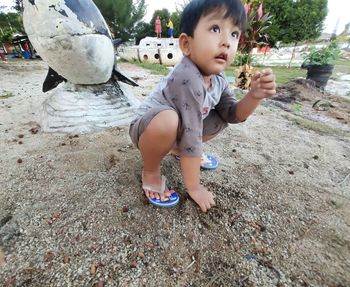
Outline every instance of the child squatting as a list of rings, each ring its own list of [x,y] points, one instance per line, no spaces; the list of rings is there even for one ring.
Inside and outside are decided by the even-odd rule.
[[[183,58],[166,77],[162,79],[156,88],[142,103],[136,113],[136,117],[131,123],[129,132],[132,141],[140,151],[143,160],[142,183],[143,191],[152,204],[162,207],[173,207],[179,202],[179,195],[168,187],[165,176],[161,176],[161,161],[167,154],[172,153],[180,158],[181,171],[188,194],[199,206],[204,213],[215,205],[214,194],[200,183],[200,168],[204,166],[206,161],[216,159],[203,154],[203,143],[215,137],[230,123],[239,123],[245,121],[254,111],[262,99],[273,96],[276,92],[275,76],[269,68],[253,74],[250,91],[240,101],[236,100],[222,72],[232,63],[236,53],[241,32],[245,30],[246,20],[245,10],[240,0],[192,0],[184,9],[180,25],[179,45],[183,54]]]

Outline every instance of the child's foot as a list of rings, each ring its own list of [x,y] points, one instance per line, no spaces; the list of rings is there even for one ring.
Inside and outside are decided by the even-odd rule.
[[[193,190],[189,191],[188,192],[190,196],[200,207],[203,212],[204,212],[208,211],[211,207],[215,206],[214,195],[213,193],[208,191],[204,186],[200,185],[198,188]]]
[[[166,202],[167,198],[172,194],[169,190],[165,185],[165,181],[164,180],[165,178],[160,175],[159,172],[150,172],[142,171],[142,187],[144,191],[147,198],[151,199],[156,198],[154,199],[159,199]],[[163,193],[155,192],[159,191]]]

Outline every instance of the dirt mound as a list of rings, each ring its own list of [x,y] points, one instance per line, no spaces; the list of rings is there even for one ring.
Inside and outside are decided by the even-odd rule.
[[[313,81],[304,79],[295,79],[282,86],[278,87],[276,96],[271,99],[274,101],[279,101],[279,106],[286,110],[302,116],[322,122],[336,122],[342,125],[348,125],[350,121],[350,98],[339,97],[318,89]]]

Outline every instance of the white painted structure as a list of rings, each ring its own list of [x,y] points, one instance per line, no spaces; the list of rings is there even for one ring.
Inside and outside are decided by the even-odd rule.
[[[129,61],[136,60],[140,62],[147,63],[154,63],[166,65],[174,65],[180,61],[183,55],[179,47],[178,38],[164,38],[146,37],[139,42],[141,43],[137,46],[122,46],[118,48],[118,55],[122,58]]]

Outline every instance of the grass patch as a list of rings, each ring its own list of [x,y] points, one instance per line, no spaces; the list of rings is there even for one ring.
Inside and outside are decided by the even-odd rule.
[[[152,73],[162,75],[166,75],[169,73],[169,69],[167,66],[158,64],[150,63],[139,63],[141,62],[134,60],[136,61],[130,61],[130,63],[134,64],[140,67],[151,71]]]
[[[1,93],[0,95],[0,99],[5,99],[16,96],[11,92],[7,91],[3,91],[2,95]]]
[[[337,60],[334,68],[333,75],[335,75],[337,73],[349,74],[350,68],[350,60],[340,59],[338,60]]]
[[[292,106],[292,109],[294,113],[301,113],[303,109],[303,106],[301,102],[296,101]]]
[[[344,131],[334,128],[326,124],[305,119],[289,115],[285,115],[286,119],[290,121],[300,127],[309,130],[316,132],[319,134],[324,135],[338,135],[345,136],[346,134]]]
[[[253,67],[260,70],[267,68],[271,68],[276,76],[276,81],[277,85],[282,85],[290,81],[291,80],[301,77],[306,78],[306,70],[297,67],[293,67],[289,68],[281,66],[267,67],[257,67]],[[230,66],[229,68],[225,70],[225,74],[229,76],[234,75],[235,77],[236,73],[236,70],[240,67],[236,66]]]
[[[276,76],[276,81],[277,85],[281,85],[285,84],[290,81],[297,78],[306,78],[306,73],[307,73],[306,69],[302,69],[298,67],[294,67],[288,68],[284,66],[263,67],[253,66],[257,69],[261,70],[265,68],[271,68]],[[333,77],[336,81],[336,73],[349,74],[350,68],[350,60],[341,59],[336,61],[335,67],[333,73]],[[230,66],[224,73],[229,76],[236,75],[236,70],[240,67],[236,66]]]
[[[294,67],[288,68],[284,66],[275,66],[271,67],[254,67],[260,70],[266,68],[271,68],[276,76],[276,81],[277,85],[281,85],[285,84],[290,81],[297,78],[306,78],[306,69],[302,69],[298,67]],[[162,75],[167,75],[169,71],[168,67],[164,65],[147,63],[141,63],[135,60],[129,62],[131,63],[151,71],[152,73]],[[339,59],[336,63],[333,75],[337,73],[343,73],[348,74],[350,70],[350,60]],[[236,76],[236,70],[240,67],[236,66],[229,66],[225,71],[225,75],[229,77]]]
[[[270,67],[273,71],[276,76],[276,81],[277,85],[281,85],[285,84],[290,81],[297,78],[306,78],[306,70],[296,67],[287,68],[287,67],[280,66],[276,66],[274,67]]]

